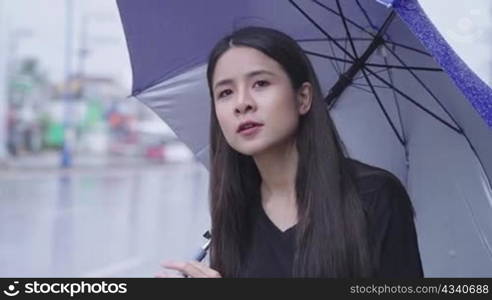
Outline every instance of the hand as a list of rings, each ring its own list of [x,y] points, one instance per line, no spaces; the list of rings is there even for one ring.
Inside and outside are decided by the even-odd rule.
[[[162,262],[161,265],[162,267],[180,272],[182,274],[186,277],[199,278],[221,278],[220,273],[210,268],[206,265],[202,263],[195,261],[191,261],[187,262]],[[161,278],[176,277],[167,272],[161,272],[157,274],[154,277]]]

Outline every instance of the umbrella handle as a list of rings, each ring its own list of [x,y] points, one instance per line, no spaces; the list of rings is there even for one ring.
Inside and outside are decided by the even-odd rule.
[[[210,245],[211,239],[211,235],[209,231],[208,230],[204,233],[203,237],[204,237],[209,240],[202,246],[200,250],[195,256],[194,260],[201,262],[204,258],[206,255]]]
[[[206,255],[210,245],[211,239],[211,235],[209,231],[207,230],[202,236],[209,240],[202,246],[198,253],[194,256],[194,260],[200,262],[203,260]],[[183,276],[186,278],[188,278],[187,274]]]

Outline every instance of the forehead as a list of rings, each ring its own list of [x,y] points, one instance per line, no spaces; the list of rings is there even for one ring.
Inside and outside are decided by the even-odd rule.
[[[282,67],[273,59],[264,54],[259,50],[249,47],[241,47],[236,46],[229,49],[221,56],[217,62],[214,72],[213,81],[215,84],[218,80],[229,79],[234,79],[239,78],[246,74],[259,69],[270,71],[270,72],[281,75],[283,71]]]

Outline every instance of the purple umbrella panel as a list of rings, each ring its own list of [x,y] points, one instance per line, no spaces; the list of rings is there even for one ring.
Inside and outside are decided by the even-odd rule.
[[[492,276],[492,194],[491,187],[492,169],[491,90],[461,60],[441,36],[415,0],[388,1],[358,0],[291,1],[257,0],[235,2],[223,0],[199,1],[117,0],[125,32],[133,70],[133,97],[149,107],[166,122],[204,165],[208,166],[208,144],[210,104],[205,72],[207,55],[217,40],[235,29],[249,25],[267,26],[284,31],[296,39],[311,59],[322,85],[328,112],[333,118],[349,156],[367,163],[387,169],[396,175],[406,186],[416,210],[416,222],[425,276]]]

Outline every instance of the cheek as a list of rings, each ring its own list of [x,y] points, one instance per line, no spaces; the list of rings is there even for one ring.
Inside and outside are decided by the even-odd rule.
[[[299,115],[296,104],[296,101],[291,94],[283,94],[276,98],[279,100],[274,102],[276,103],[270,106],[269,110],[273,120],[275,119],[274,123],[279,126],[289,129],[296,126],[298,121]]]
[[[270,119],[273,127],[272,133],[277,137],[275,138],[279,138],[283,139],[290,136],[295,135],[298,127],[299,120],[299,116],[296,110],[294,105],[287,105],[287,104],[282,107],[278,107],[274,113],[274,117]]]
[[[221,107],[222,108],[216,108],[216,115],[218,123],[225,137],[229,140],[229,138],[234,129],[234,124],[232,119],[230,115],[226,113],[225,109]]]

